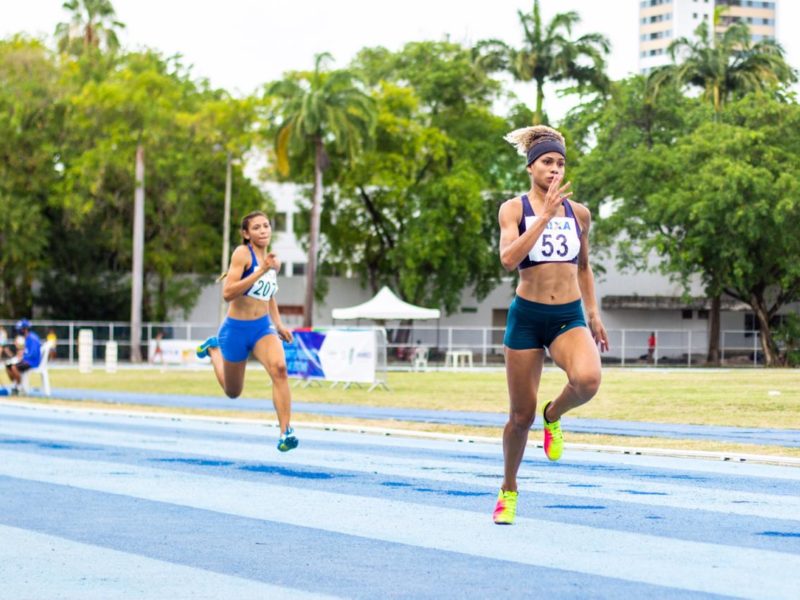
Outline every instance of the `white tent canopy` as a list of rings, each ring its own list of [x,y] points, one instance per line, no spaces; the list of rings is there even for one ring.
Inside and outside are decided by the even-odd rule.
[[[350,307],[334,309],[332,313],[333,320],[367,319],[380,320],[413,320],[436,319],[440,318],[440,309],[430,309],[413,305],[400,300],[388,287],[384,286],[372,299],[362,304]]]

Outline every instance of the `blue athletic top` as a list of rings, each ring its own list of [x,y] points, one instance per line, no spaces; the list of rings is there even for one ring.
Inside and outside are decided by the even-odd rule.
[[[242,294],[262,301],[268,301],[278,292],[277,278],[277,274],[274,269],[270,269],[257,280]],[[251,255],[251,262],[249,266],[243,270],[241,278],[242,280],[254,272],[258,262],[254,251],[251,244],[247,245]]]
[[[244,279],[248,276],[254,272],[255,268],[258,264],[255,253],[251,245],[247,244],[249,250],[251,255],[251,262],[249,266],[243,270],[242,275],[240,279]]]
[[[41,359],[41,341],[37,334],[30,330],[25,338],[25,347],[22,360],[29,364],[33,369],[39,366]]]
[[[518,265],[519,270],[545,263],[562,262],[577,264],[581,233],[580,226],[569,201],[565,199],[561,201],[565,211],[565,217],[556,217],[552,219],[532,250]],[[526,195],[521,195],[523,215],[518,227],[520,237],[527,229],[527,220],[536,218],[531,202]],[[532,257],[535,253],[542,260],[536,260]]]

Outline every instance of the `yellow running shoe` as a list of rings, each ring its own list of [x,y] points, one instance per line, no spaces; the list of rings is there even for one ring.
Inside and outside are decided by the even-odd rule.
[[[510,491],[505,491],[501,489],[498,495],[497,503],[493,515],[493,520],[495,524],[502,525],[509,525],[513,524],[516,512],[518,492]]]
[[[560,423],[560,419],[550,423],[545,416],[547,408],[552,401],[545,403],[543,410],[544,434],[544,447],[545,453],[549,460],[554,461],[559,460],[562,454],[563,446],[563,435]]]

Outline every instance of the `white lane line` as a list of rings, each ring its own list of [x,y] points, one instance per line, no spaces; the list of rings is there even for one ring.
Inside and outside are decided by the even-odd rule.
[[[198,600],[216,600],[223,598],[262,600],[266,598],[284,598],[319,599],[332,597],[195,568],[22,529],[0,525],[0,597],[21,599],[25,598],[72,599],[92,600],[190,598]]]
[[[662,469],[673,469],[686,472],[729,473],[735,475],[792,480],[800,482],[800,468],[787,470],[786,466],[800,467],[800,458],[730,452],[711,452],[567,443],[565,447],[571,455],[584,462],[610,462],[643,466],[654,465]],[[77,414],[81,420],[101,423],[110,421],[122,425],[137,424],[164,428],[175,427],[178,422],[181,428],[193,431],[228,429],[244,435],[270,436],[277,425],[276,421],[238,417],[226,417],[173,413],[164,413],[58,405],[47,405],[10,401],[0,398],[0,413],[13,411],[30,416],[31,412],[49,413],[49,417],[70,420]],[[451,450],[497,455],[500,437],[471,436],[428,432],[419,430],[383,428],[327,422],[305,422],[294,420],[293,424],[302,431],[304,437],[323,439],[331,432],[346,436],[352,445],[369,445],[407,447],[447,447]],[[534,444],[541,448],[541,443],[531,439],[529,451],[534,450]],[[453,442],[461,442],[460,447]]]
[[[786,553],[680,540],[525,518],[521,518],[514,527],[495,527],[487,514],[380,499],[197,475],[188,473],[124,465],[125,475],[118,475],[121,468],[119,463],[63,459],[0,450],[0,474],[25,479],[104,492],[362,537],[508,561],[689,590],[748,598],[795,599],[800,585],[800,556]]]
[[[229,460],[278,462],[282,465],[306,466],[326,471],[341,470],[381,474],[395,477],[429,479],[476,486],[500,486],[501,460],[498,455],[496,472],[487,471],[487,465],[449,459],[438,459],[436,453],[425,459],[332,450],[316,450],[303,445],[299,451],[280,456],[271,444],[216,440],[206,441],[195,438],[180,438],[166,433],[162,436],[135,432],[130,433],[66,425],[14,423],[11,427],[0,421],[0,433],[41,440],[45,443],[53,441],[77,444],[92,443],[170,453],[176,452]],[[682,483],[664,483],[654,479],[635,479],[631,477],[600,475],[585,471],[577,472],[554,468],[550,465],[536,466],[526,462],[519,473],[522,492],[542,491],[594,502],[602,500],[689,510],[697,510],[773,519],[800,521],[800,496],[781,495],[716,488],[694,482]]]

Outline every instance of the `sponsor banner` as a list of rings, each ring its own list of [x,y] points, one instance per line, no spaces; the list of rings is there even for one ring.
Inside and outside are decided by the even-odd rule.
[[[185,340],[163,339],[157,343],[153,339],[148,345],[148,356],[149,362],[156,364],[188,365],[197,364],[209,364],[211,360],[207,357],[202,359],[197,358],[196,353],[196,348],[203,341],[191,340]]]
[[[371,329],[327,329],[329,330],[293,331],[294,341],[291,345],[284,343],[288,371],[290,376],[308,379],[324,379],[330,381],[374,383],[377,363],[377,348],[375,331]]]

